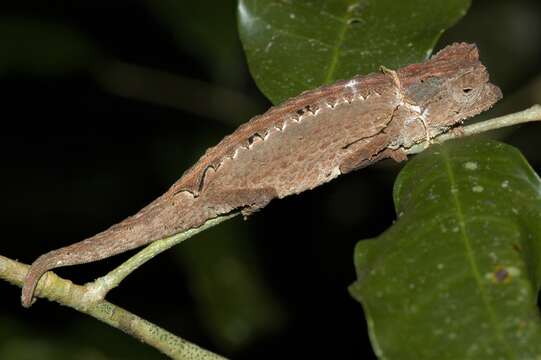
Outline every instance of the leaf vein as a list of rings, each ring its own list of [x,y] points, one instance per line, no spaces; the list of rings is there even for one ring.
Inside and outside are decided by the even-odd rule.
[[[467,258],[479,289],[481,298],[484,304],[491,322],[495,331],[497,337],[503,345],[510,358],[514,358],[514,355],[510,349],[509,345],[506,341],[501,328],[497,320],[497,317],[488,299],[482,280],[478,266],[474,258],[470,239],[469,238],[466,227],[467,227],[465,218],[461,204],[456,193],[451,192],[451,196],[456,213],[460,230],[463,240]],[[451,187],[456,187],[456,180],[450,164],[449,154],[445,148],[441,153],[444,160],[446,170]]]

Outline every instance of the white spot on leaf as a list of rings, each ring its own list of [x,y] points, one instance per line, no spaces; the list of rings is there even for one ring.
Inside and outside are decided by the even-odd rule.
[[[508,267],[507,270],[508,274],[511,276],[515,277],[520,275],[521,273],[520,269],[519,269],[515,267]]]

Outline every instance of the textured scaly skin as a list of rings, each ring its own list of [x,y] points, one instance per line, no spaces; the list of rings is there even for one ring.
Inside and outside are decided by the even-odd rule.
[[[164,194],[133,216],[88,239],[44,254],[33,263],[25,280],[22,295],[22,305],[29,308],[38,281],[45,272],[53,268],[96,261],[202,225],[208,220],[240,209],[246,215],[263,207],[272,199],[299,193],[323,184],[340,175],[389,157],[398,160],[406,159],[405,149],[445,132],[453,126],[460,126],[462,121],[487,109],[502,97],[500,90],[488,82],[488,73],[478,59],[478,52],[476,46],[462,43],[449,46],[424,63],[410,65],[395,71],[385,69],[382,73],[360,76],[306,92],[250,120],[209,150]]]

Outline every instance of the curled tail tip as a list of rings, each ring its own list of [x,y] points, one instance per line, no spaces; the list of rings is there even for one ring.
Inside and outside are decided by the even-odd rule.
[[[29,308],[33,303],[33,294],[32,292],[28,292],[28,293],[23,290],[23,292],[21,298],[21,305],[25,308]]]
[[[34,303],[34,293],[36,288],[39,281],[46,272],[55,267],[52,266],[51,257],[46,254],[41,256],[32,263],[28,271],[24,280],[23,285],[21,296],[21,303],[23,307],[28,308]]]
[[[23,307],[28,308],[33,304],[33,295],[35,287],[36,286],[32,284],[27,282],[26,278],[23,287],[21,297],[21,303]]]
[[[21,296],[21,303],[23,307],[28,308],[32,305],[34,301],[33,297],[37,283],[41,277],[42,273],[39,276],[33,266],[29,270],[25,278],[23,285]]]

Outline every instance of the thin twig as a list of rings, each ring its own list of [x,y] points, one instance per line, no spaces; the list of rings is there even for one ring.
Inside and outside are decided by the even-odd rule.
[[[153,347],[174,359],[193,360],[220,360],[224,358],[185,340],[105,300],[100,300],[86,307],[81,305],[81,300],[89,290],[84,286],[79,286],[48,271],[39,284],[35,295],[46,298],[72,308],[89,315],[120,330]],[[9,259],[0,255],[0,278],[21,288],[29,267],[28,265]]]
[[[479,134],[488,131],[534,121],[541,121],[541,105],[537,104],[529,108],[520,112],[514,113],[465,126],[461,132],[451,132],[445,133],[433,139],[432,138],[432,143],[441,143],[452,139]],[[411,147],[407,152],[409,154],[415,154],[421,152],[427,148],[425,143],[421,143]]]
[[[138,268],[157,255],[163,252],[185,240],[205,230],[231,218],[239,213],[232,214],[215,218],[208,221],[198,228],[191,229],[185,232],[174,235],[170,237],[153,242],[106,275],[97,279],[93,282],[87,285],[92,295],[91,297],[87,296],[87,300],[91,302],[105,298],[106,294],[121,283],[121,281]]]

